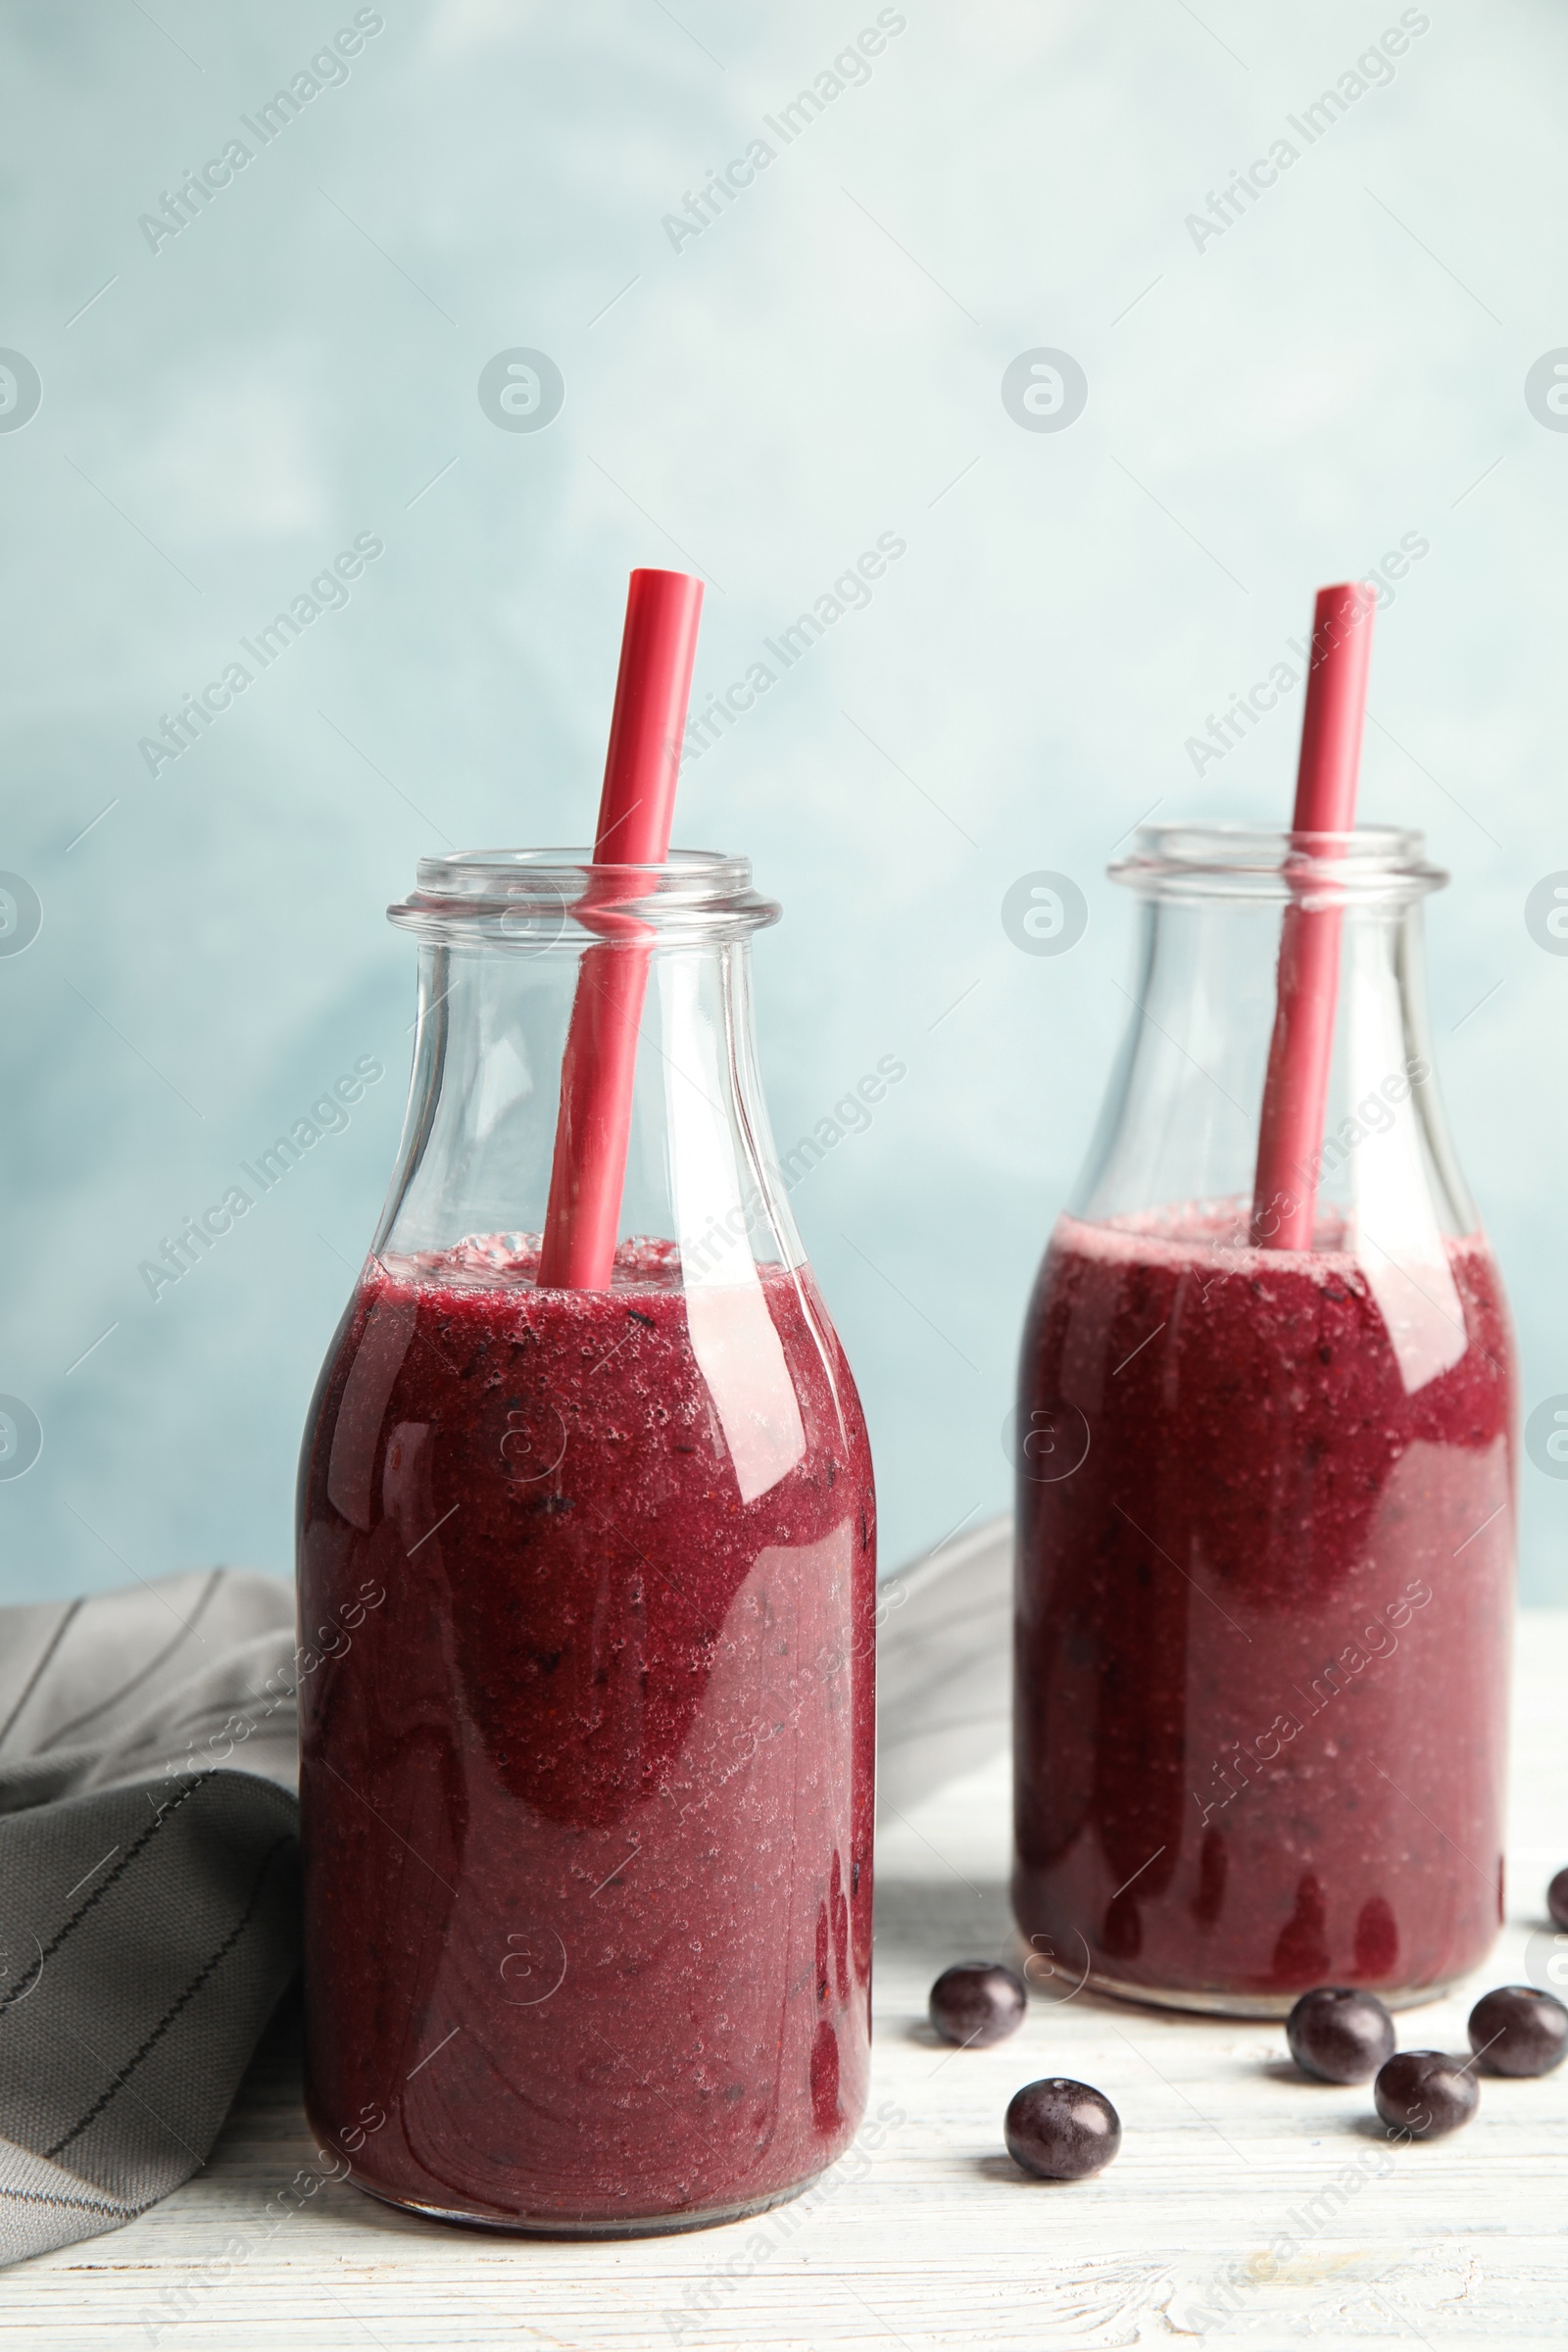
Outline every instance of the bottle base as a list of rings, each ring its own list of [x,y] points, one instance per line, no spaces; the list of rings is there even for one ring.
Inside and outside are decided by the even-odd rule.
[[[764,2195],[690,2211],[681,2211],[636,2219],[617,2217],[575,2218],[569,2215],[507,2216],[445,2207],[416,2197],[396,2195],[349,2174],[351,2184],[386,2206],[444,2223],[505,2234],[561,2239],[620,2239],[694,2231],[750,2218],[800,2197],[823,2177],[820,2172],[795,2185]]]
[[[1284,2021],[1306,1986],[1277,1993],[1257,1993],[1156,1987],[1131,1984],[1091,1969],[1083,1983],[1087,1988],[1116,2001],[1196,2015],[1257,2021]],[[1464,1978],[1456,1976],[1425,1987],[1393,1991],[1374,1988],[1378,1999],[1392,2012],[1438,2001]]]

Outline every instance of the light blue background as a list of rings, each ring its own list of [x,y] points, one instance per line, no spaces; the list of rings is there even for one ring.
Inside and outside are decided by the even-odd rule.
[[[1526,893],[1568,859],[1562,774],[1568,443],[1526,411],[1525,371],[1568,334],[1561,158],[1568,25],[1544,0],[1432,0],[1429,31],[1241,219],[1198,250],[1185,220],[1400,17],[1397,6],[906,5],[906,28],[721,217],[674,252],[661,220],[877,16],[851,0],[763,11],[723,0],[387,0],[384,31],[192,224],[152,252],[137,220],[355,15],[327,0],[226,13],[186,0],[120,8],[18,0],[0,32],[6,116],[4,343],[40,369],[43,408],[0,445],[8,710],[0,856],[43,900],[41,935],[0,966],[5,1116],[0,1382],[42,1417],[42,1458],[0,1492],[5,1596],[82,1589],[218,1558],[287,1571],[294,1460],[310,1388],[381,1200],[403,1105],[414,958],[381,915],[428,848],[580,838],[595,801],[627,568],[692,563],[710,577],[698,682],[716,690],[885,531],[908,553],[685,779],[677,838],[749,852],[787,918],[758,949],[763,1071],[786,1148],[888,1053],[910,1074],[792,1196],[872,1419],[888,1562],[1006,1501],[1002,1430],[1025,1288],[1084,1148],[1126,1006],[1132,909],[1102,876],[1115,844],[1145,811],[1281,819],[1291,798],[1298,699],[1198,779],[1184,745],[1304,628],[1316,583],[1364,569],[1411,531],[1432,545],[1379,619],[1363,812],[1422,827],[1458,881],[1431,912],[1439,1059],[1461,1151],[1514,1293],[1529,1405],[1568,1386],[1562,1033],[1568,967],[1526,934]],[[362,1054],[389,1075],[194,1272],[153,1303],[136,1265]],[[362,531],[387,552],[194,747],[151,777],[136,743]],[[544,348],[564,371],[565,409],[543,433],[496,430],[474,391],[484,362],[513,345]],[[1066,348],[1088,371],[1088,412],[1064,433],[1021,431],[999,397],[1005,365],[1036,345]],[[1092,919],[1070,955],[1024,956],[1001,928],[1006,887],[1036,867],[1076,876]],[[1528,1593],[1563,1600],[1567,1490],[1525,1464]]]

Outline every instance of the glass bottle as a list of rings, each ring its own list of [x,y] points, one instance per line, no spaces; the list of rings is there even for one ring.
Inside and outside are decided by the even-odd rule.
[[[1368,828],[1293,848],[1290,836],[1224,827],[1149,826],[1113,875],[1144,901],[1137,1003],[1087,1167],[1044,1259],[1022,1337],[1018,1413],[1014,1909],[1045,1970],[1139,1999],[1237,2015],[1279,2015],[1319,1983],[1368,1986],[1396,2005],[1429,1995],[1482,1960],[1501,1920],[1505,1724],[1515,1531],[1515,1371],[1508,1307],[1447,1135],[1434,1075],[1422,982],[1421,903],[1446,877],[1425,864],[1418,834]],[[1311,1250],[1253,1247],[1251,1197],[1284,907],[1340,910],[1339,988],[1323,1149],[1300,1178],[1317,1189]]]
[[[369,1257],[323,1368],[305,1437],[298,1492],[308,2102],[316,2126],[376,2196],[437,2216],[551,2234],[605,2235],[690,2228],[758,2210],[795,2194],[846,2148],[862,2113],[868,2066],[873,1741],[874,1500],[866,1433],[852,1378],[790,1218],[757,1073],[750,998],[750,935],[777,917],[739,858],[674,853],[667,866],[597,868],[618,907],[623,948],[580,922],[586,853],[489,852],[421,861],[416,892],[388,912],[419,942],[419,1005],[410,1101],[396,1171]],[[608,1289],[546,1289],[536,1281],[568,1017],[587,949],[648,958],[618,1244]]]

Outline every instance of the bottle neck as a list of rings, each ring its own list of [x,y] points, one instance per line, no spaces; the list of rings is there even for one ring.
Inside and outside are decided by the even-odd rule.
[[[648,925],[641,941],[607,942],[572,923],[556,935],[475,944],[427,935],[419,951],[419,1005],[409,1102],[396,1171],[375,1243],[376,1253],[413,1257],[488,1236],[538,1237],[544,1231],[561,1101],[562,1062],[574,1003],[604,973],[606,957],[636,956],[646,965],[617,1236],[672,1246],[686,1286],[753,1281],[758,1267],[803,1263],[759,1081],[753,1034],[749,940],[734,934],[669,946]]]
[[[1278,966],[1285,900],[1196,895],[1150,898],[1142,907],[1139,983],[1133,1011],[1094,1143],[1072,1200],[1075,1214],[1097,1223],[1156,1215],[1179,1224],[1184,1207],[1200,1211],[1207,1226],[1232,1208],[1245,1233],[1250,1212],[1264,1083],[1277,1010]],[[1454,1237],[1475,1231],[1475,1211],[1448,1138],[1435,1072],[1425,1002],[1420,898],[1393,895],[1344,904],[1333,912],[1339,931],[1338,985],[1324,1127],[1298,1175],[1316,1195],[1315,1247],[1376,1248],[1378,1236],[1424,1231]]]

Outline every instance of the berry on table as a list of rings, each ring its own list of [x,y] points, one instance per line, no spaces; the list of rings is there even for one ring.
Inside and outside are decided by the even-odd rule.
[[[1116,2155],[1121,2139],[1120,2120],[1110,2101],[1091,2085],[1066,2078],[1049,2078],[1026,2084],[1014,2095],[1006,2111],[1004,2130],[1007,2150],[1021,2169],[1043,2180],[1081,2180],[1100,2172]]]
[[[1488,1992],[1475,2004],[1468,2022],[1469,2038],[1478,2064],[1496,2076],[1537,2077],[1553,2070],[1568,2053],[1568,2008],[1552,1995],[1530,1985],[1505,1985]]]
[[[1377,2111],[1392,2134],[1423,2139],[1444,2136],[1467,2124],[1477,2111],[1480,2096],[1472,2063],[1437,2050],[1406,2050],[1392,2056],[1379,2072],[1373,2088]]]
[[[929,1994],[928,2012],[932,2028],[946,2039],[961,2046],[983,2047],[1007,2037],[1021,2025],[1027,2009],[1027,1993],[1022,1979],[1007,1967],[984,1962],[965,1962],[949,1967],[936,1980]]]
[[[1393,2021],[1384,2005],[1371,1993],[1347,1987],[1323,1986],[1302,1994],[1292,2010],[1285,2029],[1292,2056],[1302,2072],[1319,2081],[1343,2085],[1370,2080],[1394,2053],[1396,2038]]]

